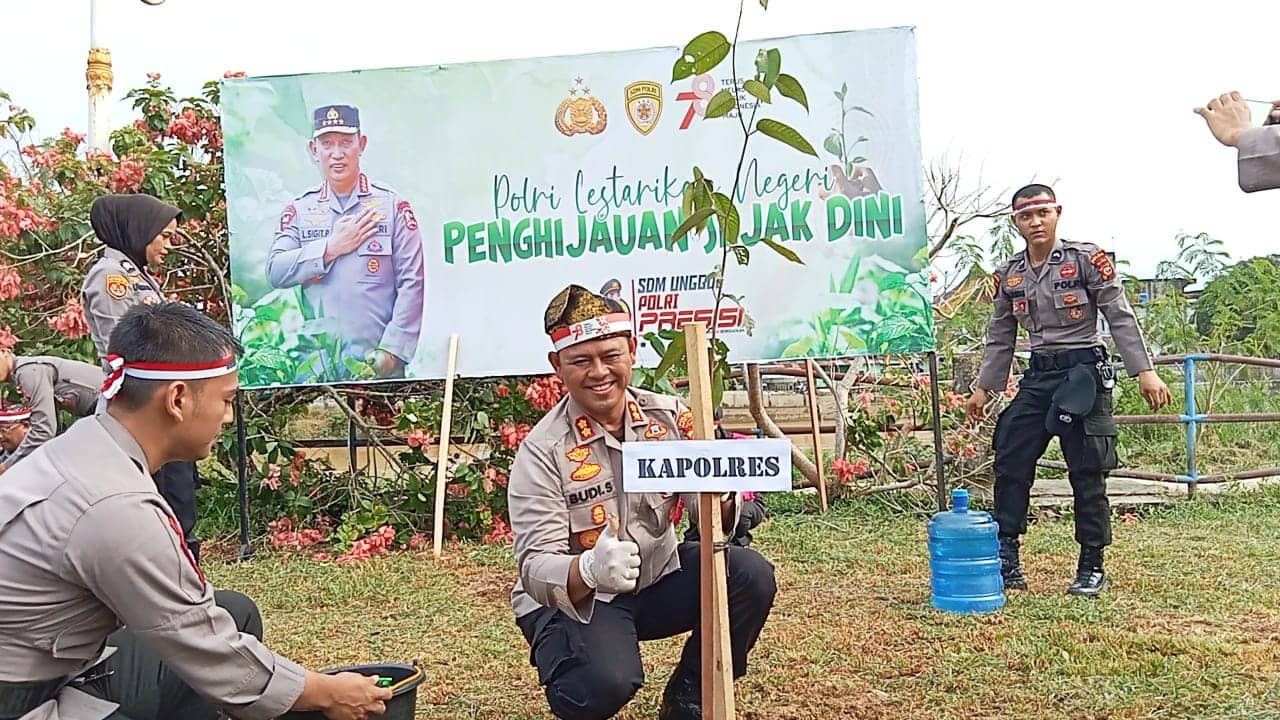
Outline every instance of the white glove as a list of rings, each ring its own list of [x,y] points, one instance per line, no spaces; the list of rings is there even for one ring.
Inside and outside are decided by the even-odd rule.
[[[641,561],[638,545],[632,541],[618,540],[614,522],[610,522],[600,535],[594,547],[583,552],[579,557],[579,570],[584,583],[589,587],[603,592],[616,594],[631,592],[636,587]]]

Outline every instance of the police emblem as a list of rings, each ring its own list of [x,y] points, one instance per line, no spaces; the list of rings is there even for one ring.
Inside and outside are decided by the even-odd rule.
[[[406,228],[411,231],[418,230],[419,225],[408,201],[401,200],[397,205],[396,212],[401,218]]]
[[[1112,261],[1106,251],[1100,249],[1090,256],[1090,263],[1095,266],[1104,281],[1109,281],[1115,278],[1115,269]]]
[[[574,462],[581,463],[590,458],[590,446],[577,446],[566,452],[566,458]]]
[[[653,440],[660,440],[668,433],[667,429],[655,420],[650,422],[644,436],[646,439]]]
[[[371,240],[368,244],[368,250],[371,252],[380,252],[382,248],[381,244],[376,240]]]
[[[1025,299],[1021,299],[1014,302],[1013,307],[1013,311],[1016,313],[1028,313],[1028,301]]]
[[[1063,301],[1064,305],[1076,305],[1079,301],[1079,296],[1073,293],[1069,293],[1063,297]]]
[[[1070,319],[1075,320],[1079,320],[1083,319],[1085,313],[1084,308],[1078,307],[1073,307],[1068,309],[1068,315]]]
[[[602,471],[602,466],[594,463],[582,462],[571,474],[571,480],[579,482],[583,482],[596,478]]]
[[[1073,263],[1067,263],[1062,265],[1059,273],[1061,278],[1068,279],[1073,278],[1077,276],[1077,266]]]
[[[289,204],[283,211],[280,219],[279,228],[280,231],[284,231],[293,221],[297,214],[296,208],[293,204]]]
[[[117,300],[123,299],[129,293],[129,281],[124,275],[112,274],[105,277],[105,288],[108,295]]]
[[[627,85],[624,89],[624,99],[626,112],[633,127],[643,135],[647,135],[656,127],[663,108],[662,87],[660,83],[649,81],[638,81]]]
[[[1022,284],[1023,280],[1023,276],[1018,275],[1014,275],[1009,277],[1008,276],[1007,285],[1010,288],[1017,288]]]
[[[367,262],[367,268],[369,273],[377,273],[380,268],[380,261],[376,258],[370,258]]]
[[[687,439],[693,439],[694,429],[694,419],[691,411],[685,410],[678,415],[677,420],[677,427]]]
[[[596,544],[601,533],[599,528],[589,530],[578,533],[578,539],[579,543],[584,550],[592,549]]]
[[[570,86],[569,97],[562,101],[556,110],[555,125],[557,130],[566,136],[585,134],[597,135],[603,132],[607,125],[607,112],[602,102],[591,95],[590,91],[583,78],[578,76]]]
[[[606,511],[603,504],[597,504],[591,507],[591,519],[594,525],[604,525],[607,520]]]

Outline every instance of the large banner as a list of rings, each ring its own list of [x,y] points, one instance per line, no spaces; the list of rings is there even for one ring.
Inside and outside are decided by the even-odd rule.
[[[698,319],[712,325],[731,348],[731,362],[925,351],[933,347],[926,250],[913,31],[902,28],[802,36],[742,44],[737,51],[739,74],[751,78],[758,49],[780,49],[783,69],[807,91],[808,110],[776,91],[758,113],[796,128],[818,151],[817,159],[762,134],[753,135],[740,173],[741,240],[751,256],[745,267],[730,259],[724,288],[733,298],[714,308],[714,278],[722,252],[717,224],[671,245],[668,240],[683,218],[682,192],[695,164],[726,194],[732,188],[743,136],[737,115],[705,119],[706,102],[720,89],[733,87],[728,59],[711,73],[669,83],[680,50],[673,48],[457,65],[227,80],[221,87],[235,329],[247,349],[240,374],[246,387],[444,376],[449,335],[460,335],[457,370],[466,377],[549,372],[542,314],[550,299],[569,282],[615,296],[629,305],[638,337]],[[768,238],[795,252],[804,264],[790,263],[759,240]],[[641,363],[656,364],[657,354],[642,341]],[[759,101],[740,91],[748,115]]]

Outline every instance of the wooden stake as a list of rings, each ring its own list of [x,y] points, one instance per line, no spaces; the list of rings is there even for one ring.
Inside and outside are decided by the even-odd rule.
[[[454,386],[458,341],[458,334],[452,334],[450,338],[445,383],[441,428],[438,448],[434,524],[433,528],[434,556],[438,561],[442,555],[445,497]]]
[[[701,640],[703,717],[709,720],[734,720],[736,716],[732,670],[732,656],[728,615],[725,533],[721,526],[721,504],[717,493],[699,493],[699,512],[701,588]],[[714,420],[711,399],[711,371],[705,323],[695,322],[684,326],[690,384],[690,406],[694,419],[694,437],[705,441],[714,437]]]
[[[811,420],[812,434],[817,470],[821,512],[825,513],[828,508],[827,492],[825,484],[825,475],[821,436],[820,412],[816,390],[814,364],[813,359],[806,359],[806,366],[808,398]]]

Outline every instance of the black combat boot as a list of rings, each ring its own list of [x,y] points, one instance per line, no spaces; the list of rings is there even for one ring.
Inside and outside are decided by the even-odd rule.
[[[1079,557],[1077,574],[1075,580],[1066,592],[1072,595],[1086,597],[1095,597],[1106,587],[1107,583],[1103,567],[1103,547],[1082,546]]]
[[[1001,536],[999,554],[1001,561],[1001,572],[1005,590],[1025,590],[1029,586],[1021,568],[1019,555],[1020,543],[1018,536]]]
[[[659,713],[658,720],[702,720],[701,687],[699,679],[678,665],[664,691]]]

